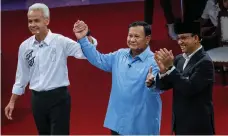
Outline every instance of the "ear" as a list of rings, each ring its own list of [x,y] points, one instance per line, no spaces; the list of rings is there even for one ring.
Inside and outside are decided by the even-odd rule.
[[[198,35],[194,35],[193,37],[195,41],[199,41],[199,36]]]
[[[45,25],[49,25],[50,19],[49,18],[45,18]]]
[[[149,36],[146,36],[146,42],[148,45],[151,39],[151,35],[147,35]]]

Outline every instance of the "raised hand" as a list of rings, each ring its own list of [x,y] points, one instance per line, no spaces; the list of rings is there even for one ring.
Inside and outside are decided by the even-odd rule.
[[[157,64],[160,70],[161,75],[162,74],[166,72],[167,71],[166,68],[162,62],[161,62],[159,58],[158,51],[155,52],[155,57],[154,57]]]
[[[145,82],[147,86],[147,87],[151,87],[154,83],[155,81],[154,80],[155,78],[153,74],[152,73],[152,67],[150,67],[147,77]]]
[[[158,52],[157,50],[155,54],[156,62],[159,63],[158,66],[161,62],[163,65],[164,66],[160,65],[161,67],[160,71],[161,70],[162,72],[164,68],[166,69],[170,67],[171,66],[173,66],[174,57],[171,50],[169,52],[165,47],[164,49],[160,49]]]
[[[79,40],[87,35],[88,31],[88,28],[87,23],[86,25],[83,21],[79,20],[74,24],[73,32],[74,32],[77,39]]]

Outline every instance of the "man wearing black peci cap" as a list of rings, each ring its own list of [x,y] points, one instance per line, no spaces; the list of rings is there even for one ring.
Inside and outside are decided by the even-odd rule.
[[[214,67],[212,61],[206,52],[205,52],[200,43],[200,23],[178,23],[175,29],[178,36],[178,43],[180,46],[183,53],[179,55],[174,58],[172,51],[168,51],[167,49],[161,49],[155,53],[155,58],[158,65],[160,69],[160,73],[156,78],[156,87],[162,90],[166,90],[173,89],[173,98],[172,127],[173,132],[177,135],[211,135],[215,134],[214,127],[214,116],[212,98],[212,92],[214,80]],[[147,81],[153,81],[154,77],[148,76]],[[151,86],[152,82],[147,82],[147,86]]]

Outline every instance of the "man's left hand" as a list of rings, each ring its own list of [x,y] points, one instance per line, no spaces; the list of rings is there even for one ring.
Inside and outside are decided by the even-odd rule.
[[[155,81],[154,82],[155,78],[152,73],[152,67],[150,67],[147,77],[145,82],[147,86],[147,87],[151,87]]]
[[[87,23],[86,25],[83,21],[79,20],[74,24],[73,32],[74,32],[77,39],[79,40],[87,35],[88,31],[88,28]]]

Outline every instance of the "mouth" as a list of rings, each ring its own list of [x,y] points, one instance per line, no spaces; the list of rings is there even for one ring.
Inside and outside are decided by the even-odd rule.
[[[129,43],[129,45],[134,47],[138,45],[136,44]]]
[[[30,28],[31,31],[38,31],[40,29],[36,28]]]
[[[181,50],[185,50],[186,48],[186,46],[184,45],[182,45],[180,46]]]
[[[31,28],[30,31],[34,34],[38,34],[39,33],[39,29]]]
[[[32,31],[38,31],[38,29],[29,29]]]

